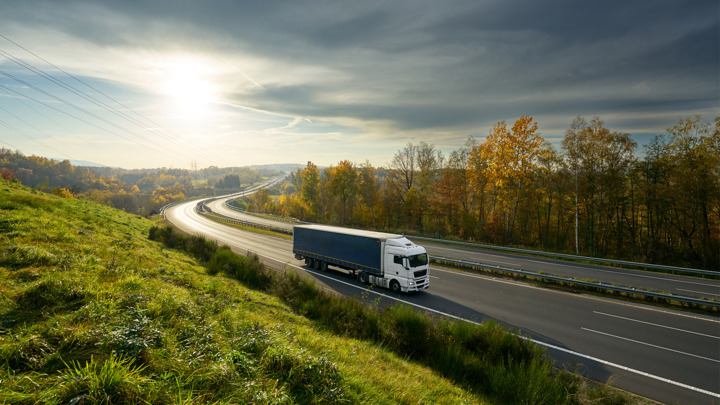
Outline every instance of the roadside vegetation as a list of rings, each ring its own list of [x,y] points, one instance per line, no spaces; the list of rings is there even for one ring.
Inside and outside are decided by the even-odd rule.
[[[182,235],[142,218],[91,202],[53,196],[0,179],[0,404],[192,403],[537,403],[628,403],[631,398],[604,385],[592,384],[570,372],[554,370],[541,350],[491,322],[478,326],[427,317],[406,307],[379,308],[328,294],[303,278],[267,272],[254,256],[241,256],[202,238]]]

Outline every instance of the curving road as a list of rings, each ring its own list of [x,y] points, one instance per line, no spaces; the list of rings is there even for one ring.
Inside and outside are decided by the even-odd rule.
[[[240,252],[252,251],[260,255],[268,266],[280,270],[290,269],[314,278],[327,287],[359,299],[378,299],[388,303],[400,300],[424,310],[477,322],[487,319],[494,319],[520,332],[548,348],[548,352],[558,363],[578,370],[591,378],[604,382],[611,378],[613,385],[665,403],[704,404],[720,403],[720,319],[707,316],[691,315],[682,312],[626,303],[612,300],[533,287],[522,283],[433,267],[431,288],[425,292],[413,295],[394,295],[388,291],[367,288],[341,272],[318,273],[302,267],[302,262],[295,260],[289,240],[239,230],[210,220],[194,212],[195,201],[173,207],[166,212],[166,218],[176,226],[188,232],[200,234],[228,245]],[[485,259],[503,260],[502,256],[480,252],[466,252],[471,255],[480,254],[491,256]],[[427,249],[433,254],[431,249],[448,248],[440,246]]]

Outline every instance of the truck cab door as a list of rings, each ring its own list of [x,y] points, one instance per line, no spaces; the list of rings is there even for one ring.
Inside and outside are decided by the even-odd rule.
[[[405,268],[405,260],[403,256],[398,255],[394,255],[393,260],[393,265],[394,263],[393,270],[395,275],[399,274],[400,270],[400,268]]]

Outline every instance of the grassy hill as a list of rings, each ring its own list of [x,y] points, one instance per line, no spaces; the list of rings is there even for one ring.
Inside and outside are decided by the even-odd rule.
[[[540,353],[492,325],[479,332],[450,323],[432,323],[397,307],[376,318],[391,319],[392,324],[375,323],[376,339],[347,330],[356,322],[346,308],[341,316],[333,315],[333,326],[342,317],[347,323],[343,332],[321,320],[330,298],[298,279],[274,287],[275,296],[252,289],[189,255],[149,239],[154,222],[88,201],[61,198],[0,180],[0,404],[193,403],[408,403],[480,403],[517,402],[518,396],[527,403],[558,403],[558,392],[567,403],[628,403],[628,397],[602,386],[595,386],[570,373],[553,371],[542,356],[512,362],[513,344],[530,357]],[[439,348],[448,352],[444,366],[435,366],[430,353],[418,358],[415,353],[399,350],[395,340],[407,342],[398,325],[411,332],[420,330],[425,343],[436,338],[424,334],[427,329],[454,342]],[[321,297],[326,307],[314,308],[287,290],[298,286],[311,297]],[[478,333],[502,334],[507,346],[489,346]],[[478,346],[500,354],[480,356]],[[472,385],[481,373],[485,386]],[[480,358],[499,359],[496,363],[480,363]],[[481,372],[474,372],[466,365],[475,364]]]

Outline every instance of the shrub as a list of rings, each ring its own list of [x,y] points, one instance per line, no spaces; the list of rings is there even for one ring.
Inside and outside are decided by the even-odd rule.
[[[266,291],[271,286],[273,278],[271,274],[265,270],[257,255],[250,253],[245,257],[235,254],[228,246],[219,247],[207,264],[208,273],[213,275],[222,272],[229,276],[238,280],[250,288]]]

